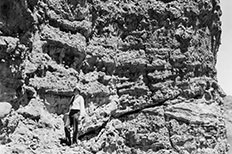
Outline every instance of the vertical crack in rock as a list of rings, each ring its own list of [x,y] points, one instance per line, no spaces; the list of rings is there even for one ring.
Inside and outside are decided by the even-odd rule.
[[[171,147],[173,148],[175,152],[179,153],[181,152],[177,149],[176,149],[175,145],[174,145],[172,140],[171,139],[170,125],[168,122],[167,116],[165,115],[164,114],[165,124],[168,131],[168,136]],[[165,111],[165,106],[164,109]]]

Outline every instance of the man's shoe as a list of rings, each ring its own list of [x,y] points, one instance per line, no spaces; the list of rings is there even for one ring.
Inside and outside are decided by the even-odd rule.
[[[71,142],[70,141],[66,141],[66,145],[71,146]]]
[[[65,139],[60,139],[60,144],[63,146],[67,146],[65,145],[70,146],[71,144],[71,142],[64,138]]]

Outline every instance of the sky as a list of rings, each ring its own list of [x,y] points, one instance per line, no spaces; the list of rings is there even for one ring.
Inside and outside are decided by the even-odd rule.
[[[227,95],[232,95],[232,0],[221,0],[222,18],[221,16],[222,24],[222,34],[221,39],[222,43],[219,49],[216,66],[218,74],[217,75],[218,80],[219,84]]]

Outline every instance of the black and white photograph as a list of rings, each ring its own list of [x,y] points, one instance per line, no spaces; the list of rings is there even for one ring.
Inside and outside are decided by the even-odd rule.
[[[232,154],[232,19],[232,0],[226,0],[0,0],[0,154]]]

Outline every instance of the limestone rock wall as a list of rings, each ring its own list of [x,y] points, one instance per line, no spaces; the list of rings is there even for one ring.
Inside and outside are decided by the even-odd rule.
[[[13,108],[11,113],[1,119],[0,132],[1,132],[0,141],[5,145],[8,152],[51,153],[100,153],[124,153],[191,154],[225,154],[228,150],[225,126],[222,107],[224,94],[217,82],[215,64],[220,43],[221,27],[220,17],[221,13],[219,0],[63,0],[1,0],[0,5],[0,102],[10,102]],[[79,138],[83,143],[75,148],[62,147],[59,142],[59,137],[64,137],[62,117],[67,112],[68,104],[73,89],[77,84],[81,87],[81,93],[85,99],[88,116],[81,124]]]
[[[224,118],[225,116],[225,120],[227,131],[227,139],[229,144],[232,145],[232,131],[231,133],[230,129],[232,125],[232,119],[231,121],[232,113],[232,109],[231,111],[232,107],[231,108],[232,101],[232,97],[229,95],[227,95],[224,99],[224,109],[225,113],[223,114],[225,114]],[[228,152],[229,153],[231,153],[232,151],[231,147]]]

